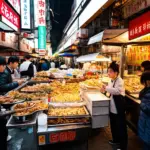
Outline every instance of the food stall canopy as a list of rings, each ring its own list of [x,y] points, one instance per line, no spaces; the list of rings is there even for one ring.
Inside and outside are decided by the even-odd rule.
[[[96,43],[101,42],[103,37],[104,32],[105,31],[101,32],[98,34],[94,36],[89,39],[88,44],[89,45]]]
[[[103,42],[110,43],[119,43],[119,44],[123,43],[127,43],[128,41],[128,29],[107,29],[94,36],[89,39],[88,45],[94,44],[95,43],[101,42],[105,43]]]
[[[109,62],[112,60],[110,58],[104,57],[105,56],[98,54],[100,53],[92,53],[94,54],[90,54],[82,56],[81,56],[77,58],[77,62],[88,62],[92,61],[105,62]]]

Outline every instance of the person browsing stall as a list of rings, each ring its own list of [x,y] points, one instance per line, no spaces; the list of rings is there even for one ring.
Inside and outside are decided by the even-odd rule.
[[[20,75],[17,70],[19,63],[19,58],[16,56],[12,56],[10,57],[9,57],[8,61],[8,65],[6,67],[7,71],[12,75],[12,78],[19,78],[20,76]]]
[[[110,95],[110,123],[112,136],[112,140],[111,140],[108,142],[112,145],[118,145],[121,150],[127,150],[127,144],[128,139],[126,122],[125,115],[125,97],[124,99],[125,94],[125,90],[124,83],[122,79],[119,75],[119,65],[115,63],[117,62],[112,62],[109,67],[108,70],[108,75],[111,79],[112,81],[107,85],[109,86],[103,86],[103,89],[102,87],[101,92],[107,91]]]
[[[34,66],[31,61],[31,56],[30,55],[26,55],[25,57],[25,61],[20,65],[20,71],[21,77],[26,76],[30,77],[30,78],[34,76],[35,74],[34,70]]]
[[[140,110],[140,115],[138,125],[138,134],[142,141],[143,141],[144,145],[144,150],[150,150],[150,71],[146,71],[148,72],[144,72],[141,77],[141,85],[142,83],[144,85],[144,89],[140,92],[139,97],[140,101],[141,99]]]
[[[6,66],[6,62],[5,58],[4,58],[0,56],[0,95],[3,95],[8,92],[16,88],[23,83],[21,82],[23,81],[18,82],[14,82],[12,81],[11,70],[10,71],[10,73],[8,69],[10,68],[7,68]]]

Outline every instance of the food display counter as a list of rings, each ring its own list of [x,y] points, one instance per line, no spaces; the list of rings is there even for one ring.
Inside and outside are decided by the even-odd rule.
[[[87,79],[82,80],[78,78],[63,79],[52,79],[44,73],[44,78],[49,78],[50,80],[46,83],[42,83],[41,76],[38,78],[37,76],[32,79],[13,91],[7,93],[7,97],[14,99],[19,102],[13,104],[12,109],[17,112],[11,116],[7,124],[7,128],[16,128],[28,126],[32,126],[34,130],[33,132],[37,145],[37,149],[41,149],[41,146],[65,142],[83,141],[88,141],[92,129],[108,126],[109,100],[106,96],[100,93],[97,89],[101,87],[102,83],[97,79]],[[38,119],[41,113],[46,114],[47,118],[46,128],[41,129],[39,126]],[[95,95],[95,99],[93,99],[93,94]],[[19,101],[20,99],[24,102]],[[39,75],[43,75],[43,73]],[[11,103],[11,101],[7,103]]]

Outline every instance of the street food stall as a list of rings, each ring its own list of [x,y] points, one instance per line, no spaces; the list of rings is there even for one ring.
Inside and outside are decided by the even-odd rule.
[[[41,146],[65,142],[82,141],[82,140],[87,141],[90,135],[92,129],[102,128],[103,127],[108,126],[109,100],[106,96],[99,92],[99,88],[103,85],[98,79],[85,79],[73,78],[73,76],[67,76],[67,70],[64,70],[65,73],[57,78],[60,70],[58,69],[52,69],[48,71],[37,72],[37,75],[20,87],[13,91],[11,91],[4,96],[0,97],[0,103],[3,105],[12,105],[11,110],[14,111],[7,124],[7,128],[19,128],[27,126],[33,126],[34,139],[37,143],[36,148],[40,149]],[[82,71],[78,70],[72,70],[73,74],[78,73],[82,74]],[[40,118],[41,115],[45,117]],[[2,100],[5,98],[7,101]]]

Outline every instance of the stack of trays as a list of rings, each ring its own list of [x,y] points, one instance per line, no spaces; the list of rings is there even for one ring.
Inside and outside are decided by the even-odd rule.
[[[82,98],[86,101],[86,106],[90,113],[92,117],[92,128],[99,128],[103,127],[108,126],[109,118],[109,103],[110,99],[101,93],[99,92],[94,91],[96,92],[85,92],[82,94]]]

